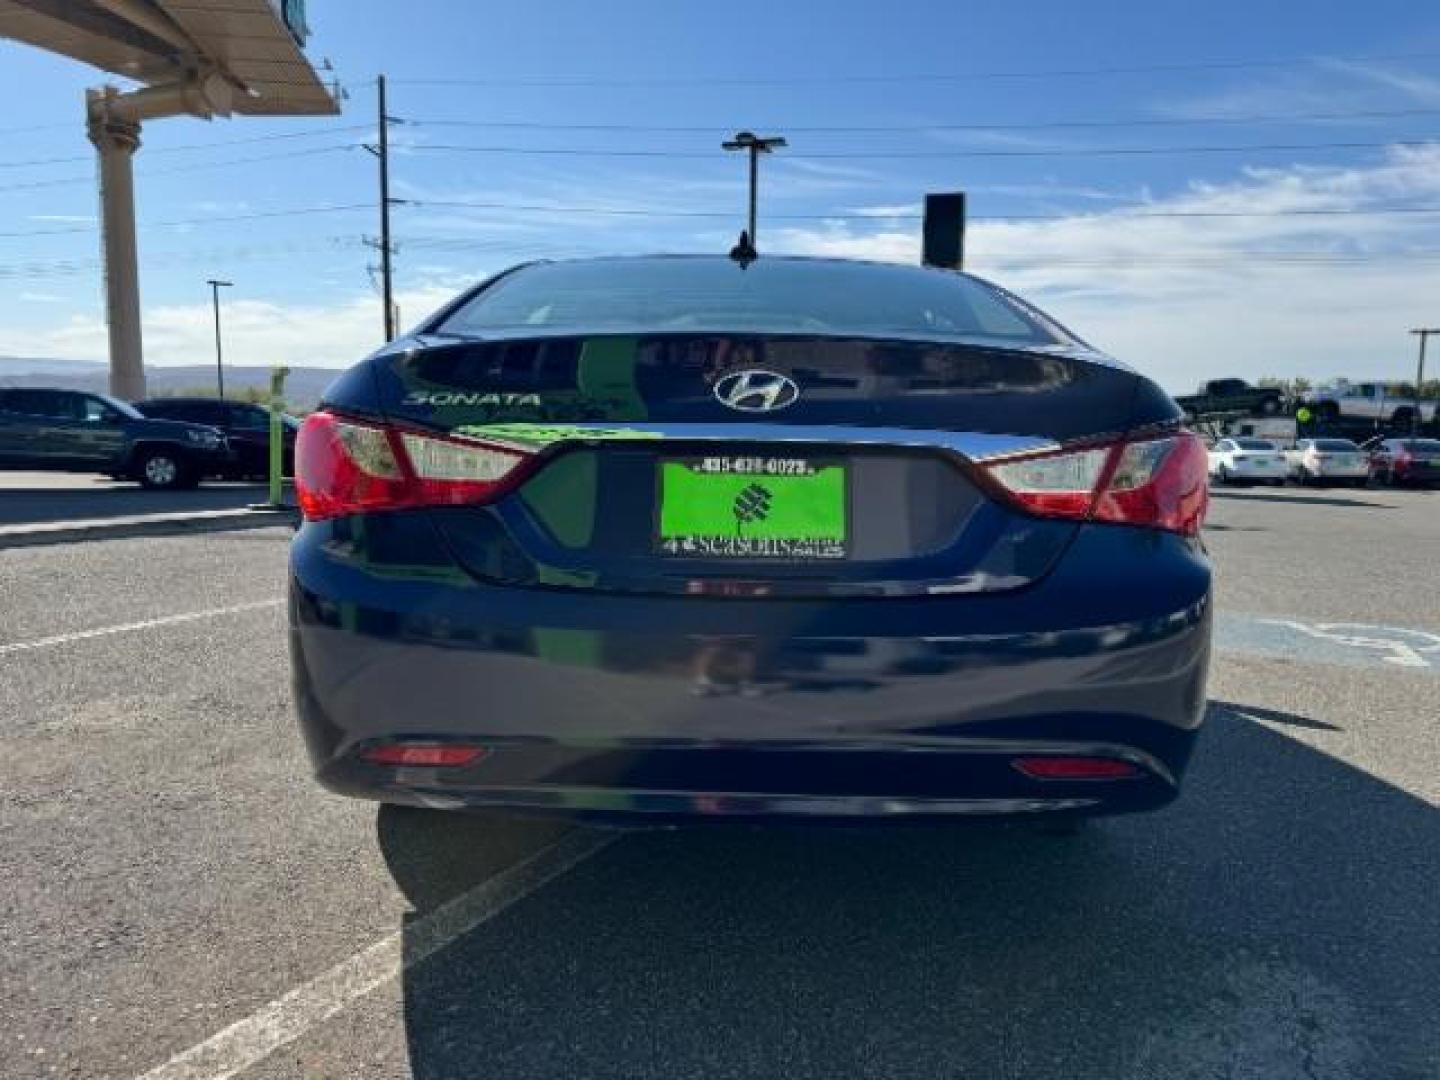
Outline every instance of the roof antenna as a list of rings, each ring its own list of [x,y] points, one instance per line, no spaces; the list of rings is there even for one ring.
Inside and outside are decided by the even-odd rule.
[[[736,243],[729,253],[729,257],[740,264],[743,269],[758,258],[758,253],[752,241],[748,230],[742,230]]]

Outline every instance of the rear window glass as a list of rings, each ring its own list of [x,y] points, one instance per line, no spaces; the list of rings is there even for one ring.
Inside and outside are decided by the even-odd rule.
[[[456,311],[440,328],[443,333],[469,334],[532,332],[671,332],[738,331],[875,335],[889,334],[982,337],[1023,344],[1073,343],[1060,328],[996,288],[969,277],[910,267],[763,257],[745,267],[727,259],[693,258],[610,259],[533,265],[505,276]]]
[[[1234,440],[1236,445],[1239,449],[1265,451],[1274,450],[1275,448],[1273,444],[1265,440],[1249,438]]]
[[[1355,452],[1360,448],[1351,441],[1339,439],[1316,439],[1312,444],[1316,450],[1324,452]]]

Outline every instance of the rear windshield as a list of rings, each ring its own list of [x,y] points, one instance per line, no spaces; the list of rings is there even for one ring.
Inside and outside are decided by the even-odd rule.
[[[981,337],[1028,345],[1073,344],[1061,328],[996,288],[969,277],[912,267],[763,257],[745,267],[729,259],[693,258],[610,259],[530,265],[500,279],[451,315],[439,329],[444,333],[467,335],[522,332],[646,332],[739,331],[875,335],[895,334]]]
[[[1312,444],[1315,449],[1322,452],[1354,452],[1358,450],[1358,446],[1351,441],[1339,439],[1316,439]]]
[[[1425,453],[1440,453],[1440,440],[1428,439],[1405,440],[1400,444],[1406,451]]]
[[[1267,451],[1276,449],[1273,444],[1265,440],[1249,438],[1233,440],[1238,448],[1244,450],[1252,450]]]

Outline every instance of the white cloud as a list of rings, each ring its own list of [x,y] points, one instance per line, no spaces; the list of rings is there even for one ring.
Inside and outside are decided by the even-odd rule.
[[[64,303],[67,298],[57,294],[27,290],[20,293],[18,298],[23,303]]]
[[[898,218],[911,218],[921,212],[922,203],[899,203],[869,206],[858,206],[846,209],[845,213],[856,217],[881,219]]]
[[[372,293],[359,293],[334,303],[306,305],[237,299],[226,303],[224,310],[224,344],[227,363],[266,366],[274,364],[347,367],[381,345],[381,304]],[[149,307],[143,313],[144,352],[147,365],[172,366],[207,362],[213,355],[213,311],[208,303]],[[77,316],[53,329],[38,333],[0,332],[0,353],[65,358],[90,358],[108,355],[107,327],[99,316]],[[403,326],[413,325],[447,301],[474,278],[467,274],[463,280],[437,280],[396,294]]]
[[[1336,71],[1353,76],[1362,81],[1367,80],[1383,88],[1399,92],[1414,103],[1424,105],[1440,105],[1440,79],[1399,68],[1371,63],[1334,60],[1328,62],[1327,66]]]
[[[1053,221],[974,222],[967,234],[968,266],[1034,299],[1081,334],[1177,390],[1207,376],[1285,374],[1405,377],[1413,362],[1407,328],[1440,317],[1440,264],[1422,253],[1440,251],[1440,215],[1219,217],[1133,217],[1134,213],[1232,213],[1286,211],[1358,211],[1396,205],[1440,206],[1440,147],[1392,150],[1377,166],[1250,169],[1230,184],[1195,184],[1179,195],[1120,210],[1067,216]],[[913,262],[919,257],[918,229],[835,221],[813,228],[778,229],[779,245],[789,252]],[[1317,252],[1354,261],[1320,261],[1301,254]]]
[[[1206,376],[1282,374],[1406,377],[1413,369],[1412,343],[1405,330],[1440,319],[1440,262],[1421,253],[1440,252],[1440,214],[1136,217],[1137,213],[1201,215],[1263,211],[1354,211],[1399,206],[1440,206],[1440,147],[1393,149],[1372,165],[1248,169],[1228,183],[1196,183],[1174,195],[1046,221],[974,221],[968,236],[971,266],[1041,303],[1082,335],[1179,390]],[[532,216],[552,226],[549,236],[494,232],[486,238],[492,213],[415,209],[412,223],[433,212],[436,241],[404,245],[409,286],[399,293],[403,324],[411,324],[483,274],[534,253],[597,247],[724,250],[734,235],[724,223],[694,223],[682,235],[647,233],[643,219],[618,219],[617,230],[581,231],[555,213]],[[237,364],[348,365],[379,344],[379,302],[367,289],[312,303],[230,299],[225,308],[225,354]],[[763,249],[906,262],[918,260],[919,223],[890,216],[903,208],[877,199],[866,220],[830,220],[806,227],[763,226]],[[211,308],[201,297],[196,304],[149,306],[144,313],[146,361],[160,366],[201,362],[213,353]],[[106,354],[106,334],[98,313],[57,325],[45,320],[0,322],[0,354],[94,357]],[[457,197],[563,206],[616,201],[556,186],[533,192],[474,190]],[[1296,254],[1326,252],[1352,261],[1315,261]]]
[[[1067,184],[1047,180],[1039,183],[1001,184],[981,184],[969,186],[966,190],[972,194],[990,194],[1029,198],[1052,199],[1080,199],[1098,201],[1119,201],[1136,197],[1133,191],[1123,193],[1090,186]]]
[[[1214,93],[1192,95],[1176,101],[1159,101],[1152,105],[1160,116],[1189,119],[1238,118],[1260,115],[1315,114],[1321,118],[1309,121],[1292,119],[1291,123],[1329,125],[1337,121],[1323,118],[1335,114],[1392,111],[1440,104],[1440,80],[1391,64],[1319,59],[1312,68],[1270,73]],[[1364,124],[1364,118],[1344,122],[1348,124]]]

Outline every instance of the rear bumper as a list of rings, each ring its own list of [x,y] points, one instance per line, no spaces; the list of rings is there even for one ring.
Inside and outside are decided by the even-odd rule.
[[[1231,477],[1238,480],[1282,480],[1287,477],[1289,470],[1287,463],[1259,464],[1238,461],[1231,465],[1224,466],[1228,471]],[[1211,472],[1219,473],[1219,467]]]
[[[1177,538],[1116,527],[1086,527],[1055,571],[1035,586],[1005,594],[812,602],[617,595],[486,586],[446,568],[398,570],[336,549],[327,524],[302,528],[292,551],[291,646],[299,721],[319,780],[342,794],[438,807],[489,807],[597,818],[940,818],[1043,813],[1102,813],[1153,808],[1175,797],[1203,713],[1211,621],[1209,565],[1195,546]],[[478,763],[458,768],[374,766],[362,757],[373,746],[414,739],[478,743],[489,751]],[[1136,775],[1112,780],[1034,780],[1014,767],[1017,756],[1092,756],[1129,762]]]
[[[1371,470],[1368,462],[1361,465],[1348,466],[1330,465],[1322,463],[1317,465],[1304,464],[1300,467],[1311,476],[1317,479],[1326,480],[1355,480],[1368,479]]]

